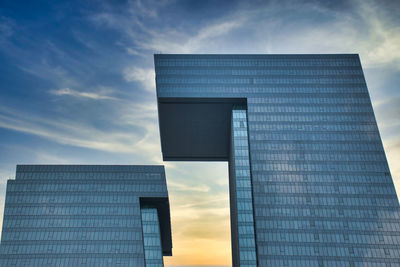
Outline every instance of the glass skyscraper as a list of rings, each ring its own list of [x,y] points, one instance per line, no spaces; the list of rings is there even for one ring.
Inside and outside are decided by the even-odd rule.
[[[400,266],[400,213],[399,204],[385,155],[358,55],[348,54],[322,55],[179,55],[157,54],[155,58],[156,83],[162,151],[164,160],[229,161],[229,175],[233,266],[309,266],[313,267],[332,266]]]
[[[163,266],[163,255],[171,255],[172,246],[168,194],[163,166],[73,165],[17,165],[16,180],[8,180],[0,252],[0,266],[135,266],[158,267]]]

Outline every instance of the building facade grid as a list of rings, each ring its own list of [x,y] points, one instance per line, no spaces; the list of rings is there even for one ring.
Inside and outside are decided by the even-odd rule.
[[[358,55],[347,54],[327,55],[166,55],[155,55],[155,65],[158,100],[171,99],[184,102],[188,99],[213,99],[244,98],[247,103],[249,146],[252,180],[258,266],[397,266],[400,261],[400,242],[399,204],[387,162]]]
[[[144,244],[141,217],[141,198],[160,198],[167,199],[168,195],[163,166],[116,166],[76,165],[17,165],[16,180],[8,180],[7,187],[2,235],[0,250],[0,266],[141,266],[145,266]]]

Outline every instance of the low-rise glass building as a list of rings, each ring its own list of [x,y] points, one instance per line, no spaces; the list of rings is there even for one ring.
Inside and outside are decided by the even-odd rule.
[[[172,256],[172,245],[168,194],[163,166],[53,165],[18,165],[15,180],[8,180],[7,187],[0,252],[0,266],[136,266],[156,267],[163,266],[163,256]]]

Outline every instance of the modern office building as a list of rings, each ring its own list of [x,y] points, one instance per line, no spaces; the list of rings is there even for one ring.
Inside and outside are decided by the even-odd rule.
[[[163,255],[171,255],[171,233],[168,194],[163,166],[133,166],[75,165],[18,165],[15,180],[8,180],[7,187],[2,235],[0,249],[0,266],[135,266],[158,267],[163,266]]]
[[[308,266],[312,267],[333,266],[400,266],[400,213],[399,204],[378,130],[366,84],[358,55],[347,54],[335,55],[179,55],[157,54],[155,58],[156,83],[162,151],[164,160],[187,161],[229,161],[229,172],[233,266],[247,267],[254,266]]]

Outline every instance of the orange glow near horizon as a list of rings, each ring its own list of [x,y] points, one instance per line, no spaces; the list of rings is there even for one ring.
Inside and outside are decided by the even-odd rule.
[[[166,266],[184,265],[231,265],[230,209],[229,204],[228,168],[226,163],[173,163],[174,166],[172,170],[167,163],[166,170],[170,202],[172,230],[173,253],[173,257],[164,257],[164,262]],[[219,187],[218,192],[210,192],[214,187]],[[183,166],[182,170],[186,170],[183,174],[176,170]]]

